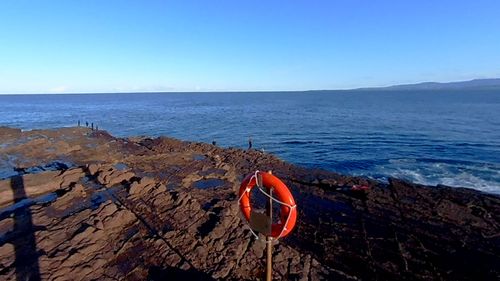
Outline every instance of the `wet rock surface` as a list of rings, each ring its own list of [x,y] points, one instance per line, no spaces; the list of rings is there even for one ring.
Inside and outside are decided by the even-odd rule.
[[[257,170],[271,170],[290,187],[298,205],[299,221],[293,233],[275,244],[274,253],[274,280],[499,280],[500,271],[500,197],[462,188],[421,186],[393,179],[388,184],[317,170],[309,170],[286,163],[274,156],[256,151],[224,149],[208,144],[185,142],[167,138],[115,138],[102,131],[92,131],[86,128],[25,131],[0,127],[0,280],[261,280],[264,275],[265,242],[254,238],[239,215],[236,193],[243,177]],[[352,186],[370,187],[366,191]]]

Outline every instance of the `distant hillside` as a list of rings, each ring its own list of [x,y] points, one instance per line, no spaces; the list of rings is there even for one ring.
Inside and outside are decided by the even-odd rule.
[[[365,88],[361,88],[358,90],[449,90],[472,89],[500,89],[500,78],[496,78],[492,79],[476,79],[468,81],[452,82],[443,83],[435,82],[426,82],[414,84],[410,84],[396,85],[387,87]]]

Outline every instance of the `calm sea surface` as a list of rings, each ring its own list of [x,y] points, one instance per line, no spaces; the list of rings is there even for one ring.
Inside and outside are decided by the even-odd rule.
[[[500,91],[407,91],[403,92],[365,91],[326,91],[312,92],[209,93],[163,93],[60,95],[0,95],[0,125],[26,129],[74,126],[78,120],[91,122],[117,136],[149,135],[154,136],[165,135],[187,140],[209,142],[216,141],[219,146],[246,147],[249,136],[253,139],[254,148],[261,149],[279,156],[283,159],[303,166],[318,167],[347,174],[367,176],[382,179],[392,176],[426,184],[441,184],[468,187],[500,194]]]

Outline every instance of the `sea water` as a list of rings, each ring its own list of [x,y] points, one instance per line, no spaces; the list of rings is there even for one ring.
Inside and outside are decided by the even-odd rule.
[[[440,184],[472,188],[500,194],[500,91],[365,91],[271,92],[177,93],[80,94],[66,95],[0,95],[0,126],[10,126],[25,129],[76,126],[79,119],[83,127],[88,122],[121,137],[140,135],[157,136],[164,135],[186,140],[208,142],[216,141],[219,146],[247,148],[250,136],[253,143],[253,148],[277,155],[283,159],[302,166],[316,167],[347,174],[364,176],[385,180],[389,177],[403,178],[414,182],[433,185]]]

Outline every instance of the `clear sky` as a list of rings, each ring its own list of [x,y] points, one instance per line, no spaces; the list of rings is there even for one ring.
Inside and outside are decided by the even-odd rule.
[[[275,0],[149,1],[73,0],[55,1],[1,0],[0,5],[0,93],[97,92],[152,91],[281,90],[331,89],[386,85],[427,81],[448,81],[500,77],[500,1],[397,0],[279,1]]]

